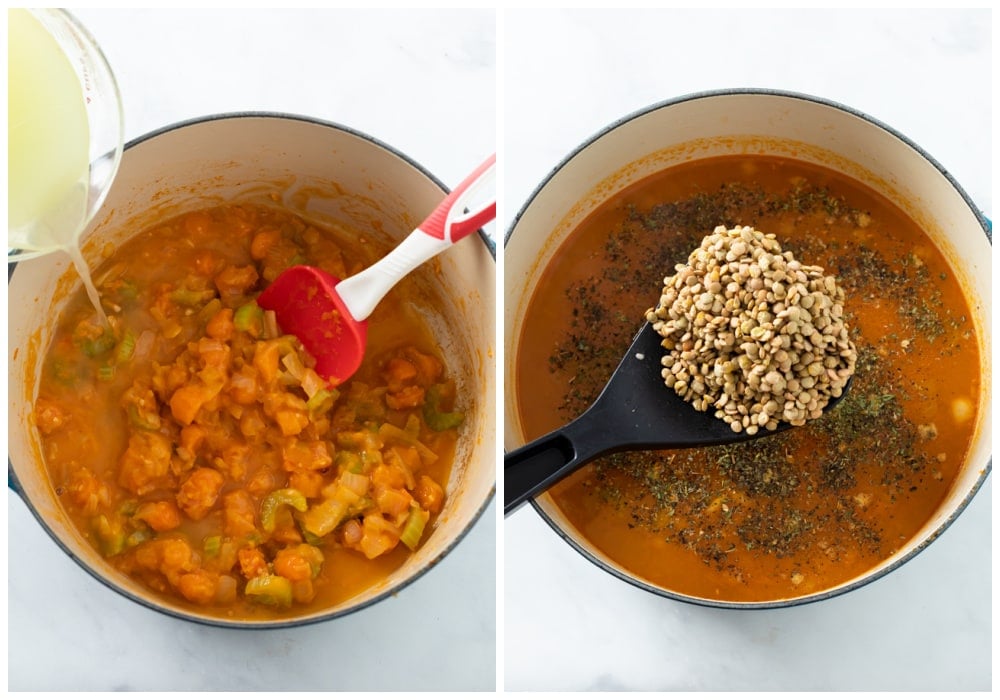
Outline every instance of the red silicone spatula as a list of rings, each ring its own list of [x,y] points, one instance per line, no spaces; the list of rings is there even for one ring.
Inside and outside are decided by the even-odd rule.
[[[273,310],[282,331],[297,336],[316,361],[315,371],[334,385],[342,383],[357,371],[364,357],[367,334],[367,318],[387,292],[402,278],[418,266],[494,219],[496,215],[495,195],[488,191],[495,175],[495,153],[445,197],[429,216],[389,254],[367,269],[342,281],[320,269],[308,266],[294,266],[281,273],[258,298],[257,302],[262,308]]]

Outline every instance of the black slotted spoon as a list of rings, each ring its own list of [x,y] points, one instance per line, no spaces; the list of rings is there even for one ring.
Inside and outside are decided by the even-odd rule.
[[[635,337],[628,351],[597,399],[584,413],[566,425],[506,454],[504,458],[504,516],[508,515],[525,502],[582,466],[602,456],[628,450],[686,448],[736,443],[782,432],[794,426],[782,420],[775,430],[761,430],[752,436],[744,430],[738,433],[711,412],[700,412],[664,384],[662,377],[662,337],[647,322]],[[824,409],[824,413],[833,408],[846,394],[850,386],[850,380],[839,398],[832,398]]]

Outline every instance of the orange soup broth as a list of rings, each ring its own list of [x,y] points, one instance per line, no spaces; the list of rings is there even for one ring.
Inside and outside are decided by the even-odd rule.
[[[264,275],[225,303],[235,307],[249,302],[278,272],[294,262],[318,265],[344,279],[385,253],[356,232],[319,230],[290,212],[258,206],[232,204],[186,214],[141,233],[119,248],[94,275],[119,334],[126,328],[138,339],[134,356],[118,363],[109,379],[96,374],[116,349],[89,358],[80,350],[79,327],[95,320],[95,310],[81,290],[66,307],[46,356],[36,407],[46,465],[53,485],[72,521],[99,552],[104,544],[93,523],[103,516],[129,533],[138,532],[150,538],[105,555],[114,566],[146,585],[151,595],[196,612],[232,619],[270,619],[311,613],[333,606],[383,581],[412,554],[402,543],[373,558],[343,545],[342,526],[316,543],[324,558],[307,597],[287,607],[263,604],[243,598],[194,602],[179,594],[170,576],[137,567],[133,553],[163,538],[175,538],[189,544],[194,556],[184,570],[234,577],[242,590],[247,580],[238,563],[216,564],[221,556],[201,551],[206,538],[223,535],[223,547],[242,548],[258,544],[270,556],[280,547],[300,542],[287,509],[277,515],[286,539],[276,544],[261,528],[260,504],[268,493],[294,484],[285,450],[298,441],[324,442],[333,458],[342,453],[341,432],[372,431],[380,424],[406,425],[404,419],[421,410],[385,408],[386,365],[404,349],[413,348],[428,356],[440,357],[440,346],[410,297],[417,288],[403,284],[392,291],[371,317],[365,359],[354,378],[336,388],[341,392],[332,407],[311,415],[311,424],[295,437],[284,436],[267,416],[254,436],[244,435],[236,416],[259,410],[252,402],[229,399],[230,383],[208,407],[224,399],[224,408],[210,415],[200,411],[190,426],[204,425],[210,436],[192,464],[181,464],[178,432],[184,430],[171,415],[171,406],[161,398],[154,407],[160,428],[147,431],[170,436],[172,471],[138,495],[124,483],[119,470],[136,429],[123,397],[134,382],[147,382],[181,353],[206,338],[206,324],[198,308],[168,308],[178,321],[172,330],[160,309],[195,277],[206,276],[207,297],[215,292],[210,275],[235,267],[258,266]],[[173,504],[180,485],[195,466],[217,468],[226,478],[204,517],[182,517],[176,528],[144,534],[142,522],[125,516],[147,501]],[[459,430],[432,431],[422,424],[418,438],[437,456],[418,471],[440,485],[447,485]],[[252,531],[238,537],[227,534],[226,494],[245,491],[254,508]],[[260,232],[273,232],[276,243],[264,261],[254,258],[250,251]],[[337,461],[316,471],[327,485],[337,476]],[[361,419],[361,404],[377,402],[379,418]],[[422,539],[432,530],[436,516],[432,514]],[[224,370],[235,375],[242,359]],[[323,498],[309,493],[310,508]],[[358,407],[351,398],[360,386]],[[146,335],[154,340],[143,350]],[[334,428],[315,428],[329,422]]]
[[[818,264],[837,276],[846,293],[845,310],[859,354],[858,370],[847,398],[830,414],[803,427],[733,447],[619,454],[586,466],[548,491],[558,506],[591,544],[628,570],[672,592],[720,601],[759,601],[792,598],[826,590],[870,570],[905,545],[933,514],[955,480],[971,441],[980,382],[978,341],[961,286],[943,256],[906,214],[869,188],[826,168],[778,157],[732,156],[683,164],[651,177],[612,197],[583,222],[548,264],[525,315],[516,366],[517,407],[526,439],[533,439],[573,419],[595,399],[642,322],[645,310],[657,304],[663,279],[717,226],[751,226],[772,234],[804,264]]]

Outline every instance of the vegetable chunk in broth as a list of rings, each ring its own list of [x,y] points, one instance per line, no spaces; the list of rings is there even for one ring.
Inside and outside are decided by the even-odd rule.
[[[580,414],[598,396],[668,275],[718,226],[747,226],[773,233],[796,258],[824,268],[845,289],[844,312],[858,356],[852,386],[846,398],[830,413],[793,430],[732,446],[686,450],[622,453],[598,460],[549,489],[555,503],[592,544],[631,572],[675,593],[718,601],[745,602],[797,598],[838,585],[877,566],[914,536],[950,490],[971,443],[980,388],[979,340],[959,280],[926,234],[903,212],[866,186],[824,167],[772,156],[725,156],[682,164],[646,179],[606,201],[573,232],[545,269],[526,313],[516,362],[518,411],[526,439],[534,439]]]
[[[312,368],[313,361],[295,337],[282,334],[272,314],[256,306],[255,296],[286,267],[304,262],[346,278],[378,256],[373,243],[348,230],[326,231],[284,210],[249,204],[232,204],[187,213],[136,236],[112,254],[95,275],[112,328],[103,328],[82,292],[67,304],[45,358],[34,414],[53,488],[78,529],[115,567],[177,605],[233,619],[280,618],[334,605],[381,581],[427,538],[442,507],[463,416],[453,380],[424,318],[405,296],[406,285],[394,290],[372,316],[366,362],[348,383],[331,387]]]

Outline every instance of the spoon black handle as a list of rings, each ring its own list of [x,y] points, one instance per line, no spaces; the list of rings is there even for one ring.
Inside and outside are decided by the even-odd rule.
[[[506,516],[523,503],[580,467],[598,457],[625,450],[687,448],[734,443],[766,436],[789,429],[791,425],[782,421],[774,431],[764,430],[751,435],[745,429],[735,433],[728,424],[714,415],[714,411],[701,412],[664,385],[661,375],[661,339],[647,322],[636,336],[629,350],[596,401],[574,421],[524,446],[507,453],[504,459],[504,512]],[[840,396],[830,401],[824,411],[832,409],[845,395],[850,385],[850,380]]]
[[[589,411],[571,423],[504,455],[504,516],[508,515],[529,499],[546,489],[579,467],[609,451],[609,447],[614,441],[595,432],[595,427]]]

